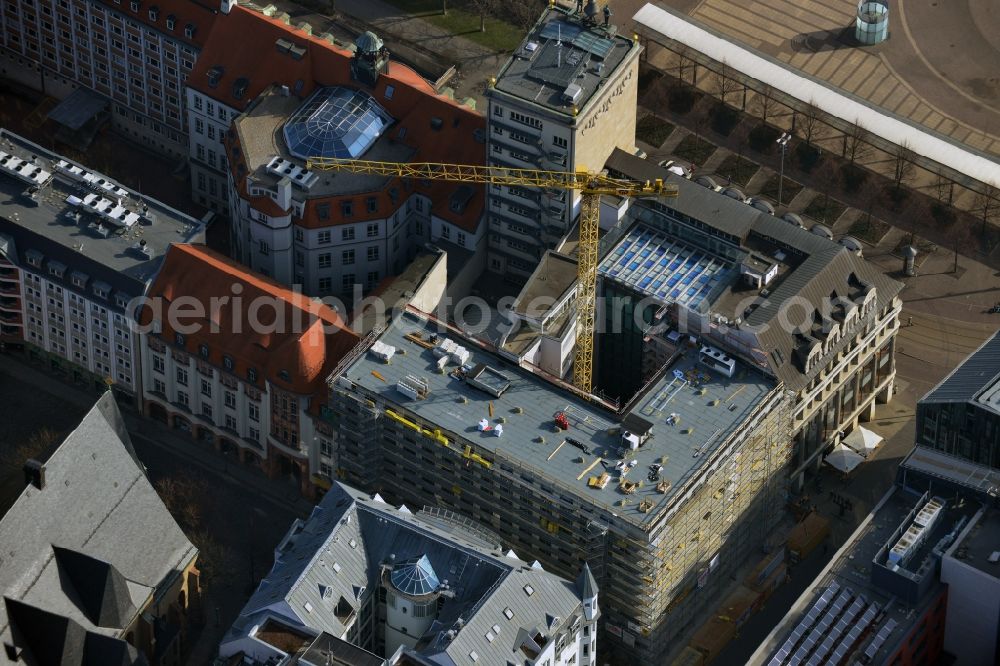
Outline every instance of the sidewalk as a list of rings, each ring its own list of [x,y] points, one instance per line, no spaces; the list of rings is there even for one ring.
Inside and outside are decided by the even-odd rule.
[[[151,445],[176,455],[202,470],[229,483],[246,488],[253,488],[261,497],[278,506],[304,516],[311,512],[314,504],[299,495],[297,488],[278,480],[269,479],[260,472],[244,466],[171,430],[164,425],[141,416],[132,406],[118,403],[134,443]],[[99,397],[95,392],[69,384],[26,362],[22,358],[9,354],[0,355],[0,373],[12,376],[27,387],[33,387],[88,410]]]

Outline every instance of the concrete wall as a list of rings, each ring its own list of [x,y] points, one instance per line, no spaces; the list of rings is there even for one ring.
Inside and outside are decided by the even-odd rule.
[[[572,165],[574,169],[586,168],[593,171],[600,171],[616,146],[632,153],[635,149],[635,132],[638,84],[638,50],[631,57],[631,62],[623,63],[618,79],[609,83],[600,96],[595,96],[577,119],[572,147]]]
[[[944,649],[957,658],[956,663],[966,666],[989,666],[996,663],[1000,626],[1000,579],[975,567],[967,561],[954,558],[954,547],[942,558],[940,577],[949,587]],[[956,541],[959,545],[976,526],[983,512],[980,512]]]

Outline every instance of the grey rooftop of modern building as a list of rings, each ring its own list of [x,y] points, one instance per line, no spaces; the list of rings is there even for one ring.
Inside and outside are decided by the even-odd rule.
[[[983,573],[994,578],[1000,577],[1000,512],[996,508],[990,507],[984,509],[982,514],[978,518],[960,537],[950,551],[952,556]]]
[[[771,636],[766,663],[770,666],[786,664],[798,654],[803,664],[843,663],[849,655],[867,655],[866,663],[883,663],[898,647],[899,640],[907,635],[922,615],[922,609],[941,588],[932,560],[943,537],[970,518],[978,507],[973,505],[956,505],[947,500],[925,534],[910,542],[912,550],[896,563],[892,552],[926,516],[920,511],[938,499],[929,494],[922,495],[898,486],[893,488],[838,553],[830,565],[807,590]],[[906,584],[912,581],[918,596],[907,599]],[[873,577],[873,569],[880,569],[881,578]]]
[[[635,200],[628,213],[629,219],[602,241],[609,250],[599,267],[602,276],[666,303],[676,303],[695,311],[721,316],[727,321],[756,329],[760,348],[752,350],[755,363],[766,366],[793,391],[802,388],[827,364],[816,362],[807,372],[798,358],[825,336],[825,315],[846,319],[848,303],[861,303],[874,287],[877,313],[889,305],[903,286],[840,244],[670,172],[654,163],[616,148],[606,164],[609,174],[644,180],[659,178],[678,187],[679,197],[662,201]],[[740,276],[751,253],[773,264],[774,276],[754,288]],[[805,320],[804,308],[790,308],[788,320],[792,326],[783,325],[781,314],[786,305],[808,303],[816,310]],[[833,357],[852,339],[844,335],[826,354]],[[664,230],[668,220],[680,221],[684,233],[670,233]]]
[[[84,258],[134,280],[145,282],[154,275],[170,243],[196,241],[203,230],[203,222],[116,182],[105,176],[0,128],[0,199],[3,205],[2,217],[12,225],[30,232],[32,240],[19,242],[18,253],[35,250],[47,255],[46,247],[34,247],[34,238],[46,246],[57,245],[61,248],[58,259],[63,263],[69,263],[67,273],[80,267],[74,260],[71,264],[67,259]]]
[[[370,352],[356,360],[340,381],[343,386],[357,385],[383,398],[391,410],[394,403],[443,431],[460,451],[466,441],[497,465],[528,469],[538,478],[639,526],[651,523],[673,504],[679,489],[710,462],[713,452],[732,436],[775,388],[775,382],[739,364],[732,379],[700,366],[695,350],[676,359],[636,402],[631,414],[621,415],[579,398],[576,394],[526,370],[514,366],[410,310],[395,320],[380,337],[380,342],[397,350],[388,364]],[[470,352],[462,367],[469,369],[464,381],[456,364],[439,373],[433,346],[448,338]],[[623,458],[623,431],[649,429],[653,432],[630,457],[636,464],[623,470],[615,467]],[[424,398],[412,399],[399,390],[398,383],[411,377],[426,384]],[[478,388],[479,380],[471,378],[481,366],[496,381]],[[556,429],[554,418],[563,412],[570,427],[563,432]],[[642,483],[626,494],[618,480]],[[598,479],[606,472],[606,487],[591,486],[590,479]],[[653,466],[660,466],[657,479],[652,479]],[[663,491],[657,489],[658,482],[665,482]]]
[[[522,43],[503,67],[496,80],[494,89],[548,110],[571,116],[575,107],[581,115],[586,113],[586,106],[618,72],[620,67],[639,46],[631,39],[618,35],[613,25],[605,26],[600,16],[593,21],[561,7],[550,7],[545,12]]]
[[[925,403],[948,402],[974,402],[978,406],[1000,414],[1000,335],[994,334],[924,396],[920,401]]]

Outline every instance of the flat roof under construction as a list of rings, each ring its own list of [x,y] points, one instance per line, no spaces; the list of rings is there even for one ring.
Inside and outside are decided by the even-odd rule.
[[[697,349],[680,356],[637,402],[633,412],[624,416],[581,399],[567,389],[509,363],[410,310],[396,319],[378,340],[399,350],[387,364],[371,352],[357,359],[343,377],[441,428],[452,441],[453,434],[490,453],[501,464],[504,459],[533,471],[542,482],[548,481],[638,525],[653,521],[670,503],[677,490],[711,458],[710,454],[736,431],[775,386],[773,381],[740,365],[731,380],[698,364]],[[443,374],[437,371],[437,357],[428,346],[432,332],[439,335],[465,347],[469,354],[462,364],[474,373],[481,364],[501,374],[509,384],[498,396],[458,377],[458,363],[450,363]],[[652,424],[652,435],[631,457],[637,462],[624,475],[628,482],[641,482],[641,486],[626,494],[619,486],[620,471],[615,468],[622,446],[621,422],[630,416],[630,428],[645,421]],[[397,389],[397,383],[410,375],[427,388],[426,398],[412,399]],[[657,489],[657,481],[650,480],[650,465],[662,465],[658,481],[665,482],[665,493]],[[570,428],[557,432],[554,419],[559,412],[565,413]],[[608,483],[603,489],[588,485],[588,481],[606,472]],[[481,432],[479,425],[485,418],[490,430]],[[650,511],[640,513],[639,504],[645,501]],[[627,505],[618,505],[627,496]]]

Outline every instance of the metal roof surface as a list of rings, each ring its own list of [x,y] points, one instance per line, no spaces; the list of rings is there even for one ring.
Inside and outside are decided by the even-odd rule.
[[[559,617],[563,626],[583,608],[577,585],[504,554],[499,544],[489,544],[479,536],[436,519],[429,521],[403,507],[394,507],[338,482],[324,497],[307,521],[294,524],[284,548],[277,551],[274,567],[246,605],[223,642],[239,641],[269,617],[277,617],[309,632],[342,635],[347,627],[335,612],[342,598],[357,612],[367,590],[375,591],[381,583],[382,565],[403,561],[395,567],[410,567],[409,559],[424,562],[448,580],[452,594],[445,597],[434,624],[415,649],[419,654],[434,661],[472,666],[475,660],[469,655],[475,652],[483,664],[503,664],[514,652],[519,629],[550,631],[545,617]],[[452,639],[445,633],[450,629],[457,630]],[[504,609],[512,611],[508,619]]]
[[[136,459],[111,392],[105,393],[45,463],[45,484],[41,490],[28,485],[0,521],[0,540],[9,546],[0,562],[0,589],[3,595],[72,620],[88,631],[114,635],[114,627],[97,627],[80,608],[81,594],[74,589],[72,572],[66,569],[67,558],[55,556],[53,546],[80,554],[76,561],[105,562],[125,579],[125,587],[115,587],[116,600],[105,600],[121,608],[143,609],[149,596],[170,579],[175,571],[182,571],[198,553],[170,515]],[[5,605],[0,603],[0,637],[10,643],[10,626]],[[101,608],[101,617],[115,616]]]
[[[920,402],[961,402],[973,400],[985,389],[995,384],[1000,376],[1000,335],[994,334],[924,396]],[[979,406],[986,406],[982,402]]]

